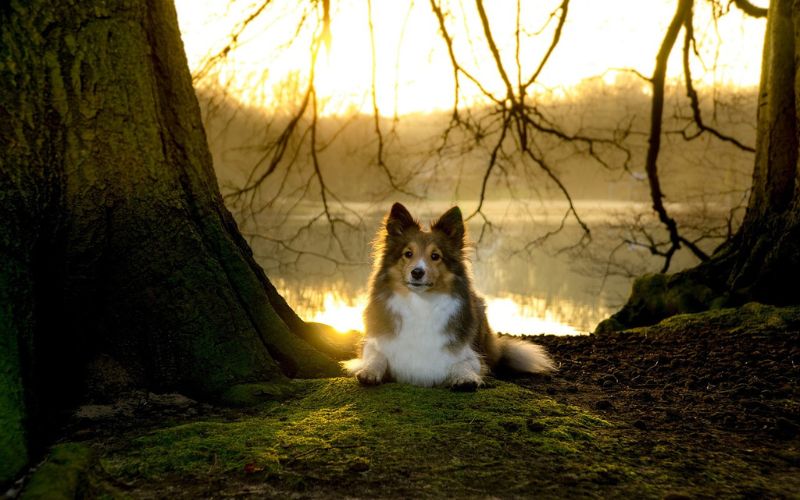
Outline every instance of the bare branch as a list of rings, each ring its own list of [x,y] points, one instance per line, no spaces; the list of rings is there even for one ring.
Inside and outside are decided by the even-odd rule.
[[[745,151],[754,153],[756,149],[742,143],[737,139],[722,133],[715,128],[705,124],[701,114],[698,95],[693,85],[691,72],[690,57],[690,49],[694,44],[694,40],[693,17],[691,13],[685,17],[684,24],[685,35],[683,47],[683,62],[684,78],[687,94],[690,100],[690,105],[692,110],[694,122],[698,128],[697,134],[689,135],[683,132],[683,137],[687,140],[691,140],[698,137],[705,132],[709,133],[721,140],[728,142]]]
[[[542,244],[551,237],[561,232],[565,228],[566,222],[572,212],[574,217],[574,208],[570,207],[565,212],[558,227],[545,233],[545,234],[525,244],[524,249],[526,252],[530,252],[533,248]],[[555,254],[561,254],[573,251],[579,248],[585,248],[591,239],[590,233],[584,232],[579,240],[573,245],[559,249]],[[512,252],[512,255],[516,255],[519,252]]]
[[[221,60],[227,57],[231,50],[235,48],[239,38],[245,30],[266,8],[270,3],[271,0],[265,0],[258,5],[250,14],[233,29],[229,36],[227,44],[215,54],[207,58],[200,69],[194,74],[192,78],[195,82],[203,78],[208,72],[214,66]]]
[[[493,169],[497,162],[498,153],[501,149],[509,127],[510,119],[510,115],[506,115],[502,126],[500,136],[492,151],[491,155],[482,180],[481,189],[479,195],[479,202],[474,212],[465,219],[469,220],[479,213],[486,219],[482,212],[482,209],[486,196],[487,185]]]
[[[668,28],[656,58],[656,66],[651,80],[653,89],[649,142],[645,167],[650,187],[651,200],[653,204],[653,209],[658,215],[660,220],[666,227],[670,237],[671,245],[664,255],[664,265],[662,272],[668,270],[673,255],[680,247],[682,240],[675,221],[668,213],[663,203],[664,195],[662,191],[658,174],[657,164],[660,147],[664,101],[666,68],[669,56],[673,48],[679,32],[687,16],[691,16],[693,0],[679,0],[676,12]],[[697,257],[704,261],[708,259],[707,255],[694,246],[689,246]]]
[[[292,116],[290,120],[276,141],[268,147],[266,151],[251,169],[247,179],[243,186],[225,195],[225,199],[232,198],[237,198],[249,192],[256,190],[276,169],[284,157],[286,150],[299,122],[305,113],[309,103],[313,90],[313,80],[309,82],[300,107]],[[254,177],[259,167],[271,156],[270,162],[266,170],[254,180]]]
[[[520,44],[521,26],[521,0],[517,0],[516,4],[515,21],[515,58],[517,78],[517,88],[521,98],[524,94],[523,90],[522,79],[522,65],[520,57],[521,43]]]
[[[519,93],[524,94],[523,89],[526,89],[536,80],[546,64],[558,43],[560,39],[567,16],[569,5],[569,0],[563,0],[559,8],[561,12],[558,24],[555,29],[552,41],[546,53],[536,70],[522,88]]]
[[[317,133],[317,111],[316,92],[312,87],[312,103],[311,143],[310,148],[313,168],[320,188],[319,190],[325,216],[329,226],[331,235],[336,242],[342,254],[345,258],[349,258],[344,244],[336,230],[336,223],[339,222],[347,223],[342,219],[336,218],[332,215],[328,199],[328,189],[323,177],[317,153],[316,137]]]
[[[610,170],[611,166],[597,153],[597,145],[601,144],[618,150],[626,155],[626,159],[623,165],[624,170],[628,170],[629,162],[632,157],[631,151],[625,147],[617,140],[612,140],[599,137],[593,137],[581,134],[568,134],[557,128],[539,112],[537,108],[526,105],[521,116],[522,120],[529,126],[539,132],[553,136],[565,142],[585,144],[588,154],[604,167]]]
[[[751,3],[747,0],[731,0],[731,4],[732,3],[746,14],[752,17],[761,18],[766,17],[768,13],[768,9],[756,6]]]
[[[514,102],[514,93],[512,85],[503,65],[501,57],[493,36],[491,30],[488,18],[483,5],[483,0],[476,0],[476,6],[480,17],[487,43],[495,61],[497,66],[498,72],[506,86],[508,99]]]
[[[368,16],[368,21],[370,37],[371,59],[371,96],[373,111],[374,130],[378,141],[377,162],[378,165],[384,173],[391,187],[396,191],[413,197],[417,196],[400,186],[391,172],[385,160],[384,147],[384,137],[380,123],[380,111],[377,102],[377,87],[376,82],[377,60],[375,42],[375,36],[372,12],[372,0],[367,0]]]
[[[534,161],[548,176],[557,186],[567,201],[569,206],[569,209],[567,213],[571,213],[581,227],[585,236],[590,236],[591,232],[587,224],[580,217],[575,207],[571,196],[565,186],[549,165],[545,162],[544,158],[535,154],[530,148],[526,147],[524,151],[530,159]]]
[[[270,237],[260,233],[243,233],[243,236],[252,240],[255,239],[261,239],[276,244],[282,248],[297,256],[298,258],[306,255],[330,262],[339,266],[361,266],[367,264],[366,262],[359,262],[348,260],[343,260],[337,259],[329,255],[314,251],[296,248],[283,239]]]
[[[432,9],[438,20],[441,35],[446,44],[454,73],[456,89],[456,109],[457,111],[458,87],[458,74],[461,73],[466,77],[487,97],[497,104],[502,104],[501,100],[497,98],[482,85],[480,81],[467,71],[459,64],[454,51],[453,44],[453,40],[446,27],[444,14],[440,7],[435,0],[430,0]]]
[[[617,67],[613,67],[603,72],[603,75],[611,71],[616,72],[626,73],[630,73],[640,78],[641,79],[651,83],[652,81],[651,77],[646,76],[636,69],[634,68]]]

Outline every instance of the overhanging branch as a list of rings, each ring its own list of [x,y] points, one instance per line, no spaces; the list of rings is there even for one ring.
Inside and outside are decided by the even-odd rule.
[[[753,17],[760,18],[766,17],[768,13],[768,9],[756,6],[751,3],[747,0],[731,0],[731,4],[732,3],[746,14]]]
[[[651,81],[653,89],[650,126],[649,141],[645,167],[650,188],[651,200],[653,204],[653,209],[658,215],[659,219],[665,226],[668,232],[671,244],[670,248],[664,253],[665,261],[661,272],[667,272],[674,254],[685,240],[680,236],[676,221],[669,215],[663,202],[664,195],[661,188],[657,165],[660,149],[665,90],[665,82],[667,63],[681,28],[686,22],[687,17],[692,15],[693,0],[680,0],[674,16],[667,30],[656,58],[656,64]],[[708,259],[707,255],[694,245],[686,245],[697,257],[704,261]]]
[[[704,133],[708,133],[721,140],[732,144],[744,151],[755,153],[755,148],[744,144],[737,139],[722,133],[714,127],[706,125],[703,120],[700,108],[698,94],[694,87],[692,79],[690,59],[691,48],[694,43],[693,17],[691,14],[686,16],[684,23],[685,34],[683,48],[683,62],[684,78],[687,94],[690,100],[690,106],[692,110],[693,120],[699,130],[695,133],[690,135],[684,130],[682,134],[685,140],[692,140]]]

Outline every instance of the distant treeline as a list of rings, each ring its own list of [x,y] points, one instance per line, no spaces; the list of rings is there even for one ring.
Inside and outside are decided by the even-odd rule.
[[[317,161],[328,188],[344,201],[371,201],[392,195],[392,184],[430,199],[470,199],[477,198],[496,136],[496,114],[490,106],[466,111],[479,126],[468,129],[451,127],[452,110],[392,117],[380,117],[383,147],[381,167],[377,158],[379,141],[373,115],[355,113],[349,116],[318,116],[316,126]],[[587,144],[542,133],[536,140],[537,146],[574,198],[647,202],[648,189],[643,170],[651,103],[647,85],[632,77],[618,79],[618,85],[608,85],[598,78],[556,96],[553,92],[529,100],[564,136],[591,136],[615,142],[623,149],[599,142],[592,147],[603,162],[590,158]],[[682,85],[668,93],[659,167],[663,188],[671,202],[703,201],[732,204],[720,198],[735,196],[749,187],[753,155],[705,133],[690,141],[685,140],[697,132]],[[251,174],[262,175],[273,161],[275,142],[284,134],[299,106],[296,100],[275,111],[245,105],[219,91],[199,88],[198,93],[210,145],[223,194],[243,185]],[[261,199],[296,196],[309,183],[314,181],[310,142],[311,113],[307,110],[297,123],[281,160],[262,188]],[[704,121],[750,147],[755,143],[756,89],[725,88],[700,98]],[[553,183],[534,165],[524,165],[514,155],[513,138],[508,138],[504,147],[506,153],[489,179],[488,195],[496,198],[538,196],[547,199],[560,197]],[[310,189],[303,195],[313,200],[318,190]]]

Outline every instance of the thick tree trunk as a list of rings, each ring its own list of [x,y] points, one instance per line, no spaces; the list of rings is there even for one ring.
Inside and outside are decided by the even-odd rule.
[[[774,304],[800,304],[800,225],[800,187],[797,182],[798,162],[798,123],[800,112],[797,103],[800,90],[800,5],[790,0],[773,0],[770,4],[759,93],[756,154],[751,195],[743,224],[733,239],[715,253],[711,260],[695,268],[671,276],[651,275],[637,280],[631,297],[622,310],[598,326],[599,332],[652,323],[676,313],[691,312],[753,300]]]
[[[797,182],[798,160],[798,121],[800,117],[797,100],[800,83],[798,68],[800,52],[800,5],[788,0],[773,0],[769,13],[759,96],[756,155],[751,196],[743,224],[731,247],[731,267],[727,281],[728,287],[741,295],[779,304],[800,302],[800,289],[797,285],[800,272],[800,201]]]
[[[337,373],[335,363],[290,331],[305,328],[264,276],[223,205],[216,183],[172,3],[166,0],[86,1],[11,0],[0,6],[0,260],[0,483],[12,477],[27,460],[26,451],[37,438],[44,419],[79,395],[92,371],[101,371],[109,389],[139,386],[155,390],[178,390],[197,395],[218,395],[235,384]]]

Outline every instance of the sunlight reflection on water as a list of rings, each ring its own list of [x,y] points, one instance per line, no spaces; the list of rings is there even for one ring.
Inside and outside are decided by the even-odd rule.
[[[488,318],[490,324],[495,331],[517,335],[546,333],[557,335],[573,335],[586,333],[585,329],[572,325],[567,318],[578,313],[575,305],[568,301],[554,304],[544,299],[510,294],[503,297],[486,296]],[[323,323],[327,324],[342,332],[351,330],[364,331],[362,314],[368,298],[366,293],[359,293],[354,298],[334,290],[325,292],[307,290],[299,294],[284,289],[283,295],[300,316],[308,321]]]
[[[571,335],[583,333],[572,325],[565,323],[563,318],[559,318],[551,311],[544,308],[546,301],[533,299],[527,303],[520,303],[519,298],[509,297],[485,297],[487,305],[487,315],[491,326],[495,331],[513,334],[533,334],[546,333],[558,335]]]
[[[591,260],[582,261],[567,254],[552,253],[545,249],[519,250],[521,244],[530,238],[531,223],[539,231],[554,231],[560,226],[564,207],[557,202],[547,205],[554,210],[538,209],[523,213],[524,206],[498,200],[486,203],[486,210],[498,223],[467,253],[474,287],[486,300],[489,323],[495,331],[511,334],[540,334],[573,335],[593,331],[599,322],[612,314],[627,297],[630,289],[630,279],[623,276],[601,276]],[[367,288],[373,268],[368,264],[370,245],[368,239],[354,237],[348,241],[356,261],[363,260],[363,264],[341,267],[308,258],[295,267],[280,266],[268,271],[273,283],[293,309],[305,320],[328,324],[340,330],[363,330],[362,312],[367,302]],[[585,219],[599,224],[613,219],[615,212],[641,208],[629,202],[610,202],[596,201],[585,207]],[[413,213],[419,213],[422,220],[430,220],[452,205],[447,202],[431,201],[422,206],[413,206]],[[551,242],[554,248],[573,242],[580,236],[580,228],[573,224],[565,227],[559,241]],[[379,227],[382,213],[360,205],[357,210],[366,216],[365,227]],[[254,245],[255,254],[268,264],[276,249],[267,246],[260,249],[258,239]],[[327,237],[323,227],[315,233],[309,231],[303,243],[313,245]],[[620,259],[628,258],[636,264],[642,252],[625,248],[616,254]],[[468,232],[474,242],[482,233],[481,222],[473,221],[468,224]],[[295,234],[309,215],[300,212],[289,233]]]
[[[323,323],[330,325],[340,332],[345,332],[351,330],[364,331],[364,325],[362,315],[364,308],[367,303],[367,294],[361,294],[353,299],[349,299],[334,292],[329,292],[324,294],[323,304],[321,308],[307,307],[305,311],[300,308],[295,308],[300,316],[305,318],[309,321]]]

